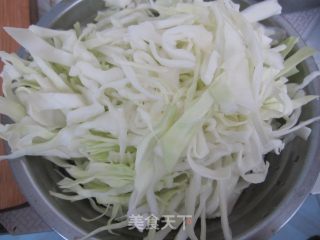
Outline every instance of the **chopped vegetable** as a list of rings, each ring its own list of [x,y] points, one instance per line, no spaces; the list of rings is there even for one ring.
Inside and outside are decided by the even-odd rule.
[[[299,136],[307,140],[311,130],[306,126],[320,119],[316,117],[298,124],[301,107],[318,97],[306,95],[303,88],[320,75],[319,71],[312,73],[300,83],[289,82],[288,77],[299,72],[297,65],[315,52],[311,49],[303,48],[292,54],[297,39],[291,37],[277,45],[267,34],[269,29],[257,22],[281,12],[281,7],[276,0],[268,0],[249,7],[240,13],[238,5],[229,0],[206,1],[159,0],[155,1],[105,0],[108,8],[98,13],[96,21],[80,29],[79,24],[75,26],[76,30],[54,30],[32,25],[28,29],[4,28],[10,35],[28,51],[28,57],[23,59],[14,54],[0,52],[0,56],[5,65],[2,73],[4,97],[0,97],[0,111],[14,122],[0,125],[0,136],[9,143],[12,152],[0,159],[11,159],[23,156],[43,156],[67,172],[58,184],[62,192],[51,192],[56,197],[72,201],[89,199],[92,208],[99,212],[99,217],[87,221],[93,221],[105,215],[109,216],[108,224],[97,229],[84,238],[106,230],[110,231],[128,226],[132,215],[161,217],[165,215],[192,215],[192,223],[185,226],[181,219],[174,222],[178,229],[177,239],[206,239],[206,218],[220,217],[225,239],[232,239],[232,234],[228,222],[228,216],[242,191],[250,185],[263,182],[267,176],[269,164],[263,157],[270,152],[280,153],[286,144],[285,136]],[[156,231],[152,228],[148,233],[147,239],[164,239],[171,229]],[[133,225],[141,231],[146,230],[147,224],[134,220]],[[201,224],[201,234],[197,237],[193,229],[198,219]]]

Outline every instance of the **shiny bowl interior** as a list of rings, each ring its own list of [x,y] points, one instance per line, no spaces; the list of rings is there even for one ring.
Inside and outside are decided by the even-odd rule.
[[[285,224],[300,206],[309,193],[318,173],[320,166],[318,147],[319,139],[319,124],[312,124],[313,131],[308,141],[297,139],[290,143],[280,155],[270,154],[266,156],[266,160],[270,162],[270,167],[266,182],[249,187],[241,196],[229,218],[230,223],[235,239],[267,239]],[[106,217],[93,222],[84,222],[80,217],[92,218],[98,215],[91,207],[87,201],[71,202],[55,198],[49,194],[49,190],[59,191],[56,184],[61,178],[51,163],[39,157],[27,157],[11,162],[11,166],[22,189],[29,202],[36,210],[46,223],[67,239],[76,239],[93,230],[108,223]],[[105,8],[102,0],[69,0],[63,1],[48,14],[40,20],[39,25],[58,29],[67,29],[72,28],[74,23],[78,21],[82,24],[88,23],[94,19],[97,11]],[[121,235],[112,235],[107,232],[102,233],[96,238],[107,239],[141,239],[141,233],[126,229],[115,231]],[[222,232],[219,219],[207,221],[207,239],[223,239]],[[289,35],[297,35],[294,29],[281,17],[276,17],[266,23],[284,30]],[[320,115],[320,109],[316,101],[304,107],[302,119]],[[310,59],[299,66],[301,71],[300,77],[296,76],[294,81],[316,69],[314,61]],[[306,89],[309,94],[319,94],[317,80]],[[170,235],[167,239],[172,239],[174,235]],[[304,46],[301,41],[299,47]]]

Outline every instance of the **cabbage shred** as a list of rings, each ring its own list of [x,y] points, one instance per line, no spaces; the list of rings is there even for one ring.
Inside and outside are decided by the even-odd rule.
[[[0,97],[0,112],[12,119],[14,123],[0,125],[0,137],[8,142],[12,152],[0,159],[12,159],[27,155],[43,156],[68,172],[58,184],[62,192],[52,192],[53,196],[72,201],[88,199],[93,208],[102,214],[96,217],[109,216],[108,224],[89,234],[86,238],[105,230],[110,231],[128,226],[128,219],[130,215],[157,216],[179,214],[192,215],[192,222],[183,230],[181,221],[176,221],[177,239],[206,239],[206,219],[221,217],[222,229],[226,239],[232,238],[228,217],[242,191],[250,185],[264,182],[270,165],[263,157],[270,152],[280,153],[288,139],[298,136],[307,139],[312,130],[306,126],[319,119],[319,117],[298,124],[302,106],[319,97],[306,95],[303,88],[320,75],[319,71],[312,73],[301,83],[291,83],[287,78],[298,72],[296,65],[314,53],[313,49],[305,48],[290,54],[297,40],[291,37],[277,45],[269,35],[268,29],[258,22],[282,11],[276,0],[270,0],[251,6],[240,13],[239,6],[228,0],[210,2],[196,1],[162,0],[146,2],[125,0],[121,1],[106,0],[107,9],[97,13],[96,21],[81,29],[78,24],[74,30],[54,30],[32,25],[28,29],[4,28],[8,33],[29,52],[29,58],[23,59],[14,54],[0,52],[0,56],[5,65],[2,73],[4,97]],[[159,231],[149,230],[147,239],[163,239],[171,231],[167,229]],[[201,222],[201,234],[197,237],[193,229],[197,221]]]

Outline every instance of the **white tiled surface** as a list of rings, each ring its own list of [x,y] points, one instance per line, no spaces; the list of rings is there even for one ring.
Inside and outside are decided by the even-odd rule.
[[[42,16],[47,12],[56,4],[62,0],[37,0],[38,10],[39,10],[39,14],[40,18]]]
[[[301,208],[283,229],[272,238],[272,240],[288,240],[286,239],[295,240],[306,240],[311,237],[316,235],[320,236],[320,195],[314,195],[309,197]]]
[[[307,45],[316,49],[319,51],[315,56],[315,59],[320,69],[320,0],[319,2],[319,7],[305,11],[301,12],[297,12],[288,14],[285,17],[295,28],[300,34]]]
[[[63,238],[56,233],[54,232],[42,232],[44,233],[29,234],[17,236],[4,235],[0,235],[0,240],[63,240]]]

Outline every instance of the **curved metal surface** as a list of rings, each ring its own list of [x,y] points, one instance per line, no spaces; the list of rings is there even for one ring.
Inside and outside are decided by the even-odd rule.
[[[277,231],[289,220],[301,205],[309,193],[315,181],[320,168],[320,162],[318,148],[320,133],[320,124],[313,124],[311,136],[307,142],[297,139],[290,143],[279,156],[270,154],[265,158],[271,163],[267,179],[264,183],[250,186],[241,196],[230,216],[230,223],[235,239],[267,239]],[[101,219],[95,222],[83,222],[80,217],[90,218],[97,215],[86,201],[72,203],[55,198],[48,194],[49,190],[58,191],[56,183],[61,177],[54,171],[55,167],[50,162],[40,158],[27,158],[11,161],[11,166],[21,188],[30,203],[48,225],[49,225],[66,239],[76,239],[106,223],[106,219]],[[50,13],[40,20],[38,25],[64,29],[71,28],[76,21],[83,23],[90,21],[98,10],[103,8],[103,0],[71,0],[60,3]],[[207,233],[207,239],[223,239],[220,220],[208,220]],[[120,236],[103,233],[97,237],[105,239],[141,239],[141,234],[124,229],[119,231]],[[277,17],[268,22],[273,25],[284,28],[289,35],[298,35],[294,29],[281,17]],[[314,102],[303,108],[303,118],[320,115],[320,106]],[[304,74],[316,70],[316,66],[312,58],[303,63],[300,67]],[[306,89],[311,94],[319,94],[320,87],[317,80]],[[299,48],[305,45],[300,41]],[[173,234],[168,237],[173,239]]]

